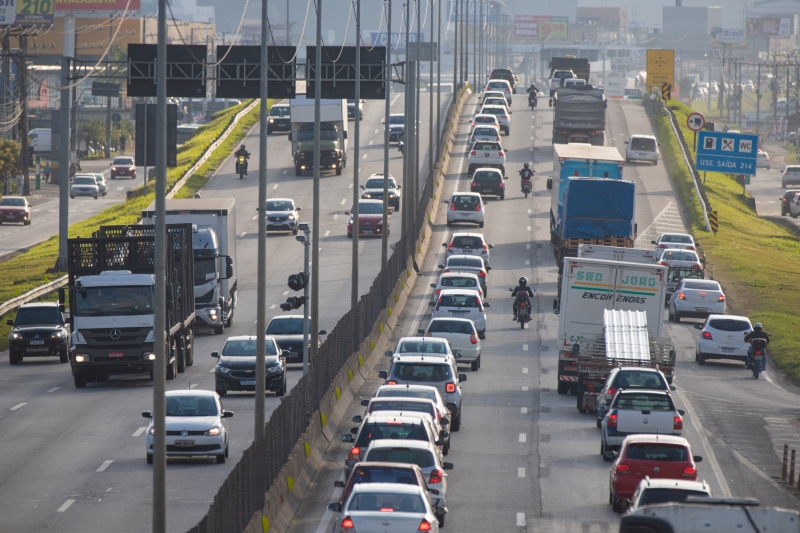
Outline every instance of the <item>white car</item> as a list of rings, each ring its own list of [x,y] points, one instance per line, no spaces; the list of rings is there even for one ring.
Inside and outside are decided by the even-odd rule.
[[[382,173],[377,173],[370,176],[365,185],[362,185],[363,192],[361,198],[364,199],[374,199],[383,200],[384,190],[384,177]],[[387,190],[389,199],[388,204],[394,207],[395,211],[400,211],[401,197],[399,191],[401,187],[389,173]]]
[[[554,70],[549,81],[549,96],[552,98],[554,95],[556,90],[563,86],[563,81],[566,79],[573,79],[577,77],[572,70]]]
[[[451,356],[455,357],[450,345],[446,339],[442,338],[418,336],[416,337],[402,337],[397,343],[393,351],[386,351],[385,355],[390,357],[395,355],[414,354],[429,354],[442,357]]]
[[[752,326],[748,317],[731,315],[710,315],[702,325],[696,323],[695,328],[701,330],[696,342],[696,360],[700,365],[704,365],[707,359],[730,359],[745,362],[750,344],[744,341],[744,336],[752,331]]]
[[[469,139],[472,143],[481,141],[490,142],[500,142],[500,132],[498,127],[493,125],[486,125],[484,126],[479,126],[475,127]]]
[[[681,318],[705,318],[712,314],[724,315],[726,310],[726,299],[720,285],[717,281],[709,280],[683,279],[672,294],[669,304],[669,319],[676,323],[680,322]]]
[[[510,133],[510,116],[506,107],[490,105],[484,105],[479,114],[482,115],[491,115],[495,117],[499,124],[500,133],[504,133],[507,137]]]
[[[643,479],[634,493],[624,515],[644,516],[648,509],[646,506],[672,502],[683,503],[688,496],[696,497],[712,497],[712,492],[706,481],[693,481],[682,479],[652,478],[648,476]]]
[[[656,245],[656,251],[660,254],[661,251],[667,249],[676,249],[695,250],[696,246],[692,236],[688,234],[668,233],[660,235],[657,241],[651,241],[651,244]]]
[[[480,337],[473,321],[467,318],[443,318],[432,318],[425,330],[419,330],[420,334],[433,337],[446,339],[454,351],[461,353],[461,357],[457,359],[457,363],[470,363],[472,371],[477,371],[481,365],[481,346]]]
[[[800,194],[795,194],[790,203],[789,209],[789,213],[792,218],[797,218],[800,214]]]
[[[626,162],[629,163],[634,160],[651,162],[657,166],[659,154],[658,144],[654,136],[644,135],[632,135],[629,141],[625,141],[626,147]]]
[[[471,255],[480,257],[487,266],[490,261],[490,254],[489,250],[494,246],[486,243],[483,234],[480,233],[456,232],[452,234],[450,241],[442,244],[442,246],[447,248],[446,257],[448,258],[454,255]]]
[[[482,298],[484,297],[483,290],[481,286],[480,279],[477,274],[471,273],[462,273],[452,273],[440,274],[438,282],[430,285],[434,290],[432,294],[432,301],[435,301],[444,289],[456,289],[473,290]]]
[[[486,323],[486,313],[485,308],[491,307],[489,303],[484,303],[481,298],[473,291],[454,289],[446,289],[441,292],[437,301],[428,303],[433,307],[432,318],[465,318],[470,320],[475,324],[475,328],[478,332],[478,339],[485,339]]]
[[[98,183],[99,194],[105,197],[108,193],[108,188],[105,176],[100,173],[91,174],[95,177],[97,185]]]
[[[70,187],[70,198],[74,199],[77,196],[85,196],[92,197],[97,200],[99,195],[99,187],[95,178],[93,175],[75,175],[75,176]]]
[[[507,80],[497,79],[491,79],[487,84],[484,90],[487,91],[499,91],[503,92],[507,101],[509,106],[512,104],[512,95],[513,91],[511,85]]]
[[[494,106],[501,107],[505,109],[507,114],[512,114],[504,98],[500,97],[492,97],[484,100],[482,107],[490,106]]]
[[[487,281],[488,271],[492,269],[484,263],[483,259],[478,256],[459,254],[450,256],[446,258],[445,264],[438,266],[445,273],[475,273],[478,277],[484,294],[483,297],[488,297],[488,292]]]
[[[468,175],[471,177],[476,169],[481,168],[499,168],[503,177],[505,174],[506,152],[498,142],[475,142],[470,151],[468,157]]]
[[[507,103],[505,92],[501,90],[490,90],[486,91],[482,94],[481,103],[481,107],[485,103],[487,99],[492,98],[501,98]]]
[[[337,521],[337,531],[345,533],[389,531],[396,533],[439,532],[439,522],[426,490],[416,485],[385,483],[359,483],[354,485],[351,493],[344,505]]]
[[[759,150],[757,154],[757,168],[767,168],[767,171],[771,169],[769,153]]]
[[[451,226],[455,223],[462,223],[467,222],[477,224],[480,229],[484,227],[485,206],[482,197],[479,193],[467,192],[455,192],[451,197],[447,214],[447,227]]]
[[[782,188],[786,188],[790,185],[796,185],[800,184],[800,165],[789,165],[785,167],[781,180]]]
[[[682,416],[685,412],[677,410],[669,391],[649,389],[620,389],[616,393],[601,424],[601,455],[608,461],[605,452],[615,450],[619,450],[626,436],[633,434],[656,434],[683,437],[683,423]]]
[[[453,410],[451,406],[446,405],[437,387],[425,385],[406,384],[401,386],[395,385],[382,385],[376,392],[374,398],[415,398],[428,399],[432,401],[442,413],[449,413]],[[368,406],[371,400],[366,399],[361,401],[361,405]]]
[[[216,392],[196,389],[192,390],[181,389],[166,391],[166,453],[168,457],[215,456],[217,463],[224,463],[229,453],[229,437],[226,419],[232,417],[234,413],[224,410],[219,396]],[[146,455],[148,465],[153,463],[154,424],[151,411],[144,411],[142,416],[151,420],[146,432]]]
[[[448,455],[450,444],[449,432],[447,430],[449,423],[449,409],[440,410],[433,400],[422,398],[373,398],[368,402],[365,416],[378,411],[385,415],[391,413],[399,416],[413,412],[415,414],[426,415],[444,443],[442,450],[443,455]],[[353,422],[360,422],[362,417],[358,416],[353,418]]]
[[[658,260],[660,265],[668,267],[683,267],[697,269],[701,269],[701,263],[696,252],[691,250],[667,248],[659,252],[660,254]]]
[[[470,124],[469,135],[472,135],[476,127],[483,126],[493,126],[499,129],[500,128],[500,124],[497,118],[493,115],[476,114]]]
[[[563,80],[563,88],[574,88],[581,87],[587,85],[586,80],[579,78],[569,78]],[[598,86],[597,88],[603,88]]]
[[[301,208],[296,206],[293,200],[289,198],[273,198],[266,201],[266,227],[267,231],[290,231],[296,236],[298,232],[299,214]]]

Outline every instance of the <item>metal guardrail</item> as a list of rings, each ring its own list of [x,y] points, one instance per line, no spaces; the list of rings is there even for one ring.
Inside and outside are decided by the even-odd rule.
[[[40,297],[66,285],[69,277],[65,275],[64,276],[33,289],[24,294],[9,300],[0,305],[0,315],[2,315],[13,309],[22,305],[23,304]]]

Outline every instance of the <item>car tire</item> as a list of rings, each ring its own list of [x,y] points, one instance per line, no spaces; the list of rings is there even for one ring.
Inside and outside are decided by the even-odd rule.
[[[458,414],[452,421],[451,426],[451,430],[454,431],[458,431],[460,430],[461,422],[461,409],[459,409],[459,413]]]
[[[680,323],[681,319],[681,317],[680,313],[676,310],[674,314],[673,319],[674,323]]]
[[[485,340],[485,331],[480,331],[482,332],[478,332],[478,336],[480,340]],[[488,298],[488,295],[487,296]]]
[[[698,364],[702,366],[705,365],[706,359],[705,355],[701,353],[699,355],[698,353],[697,360]]]
[[[448,220],[446,223],[447,227],[451,227],[452,226],[452,222]]]
[[[602,426],[602,420],[598,418],[597,420],[596,418],[596,426],[597,428],[601,428]]]
[[[673,320],[674,322],[674,314],[672,312],[671,307],[668,313],[668,320],[672,322]]]
[[[153,455],[151,454],[146,454],[146,460],[148,465],[152,465],[153,463]]]
[[[214,327],[214,333],[215,335],[219,335],[223,334],[224,328],[224,327],[225,326],[221,325],[217,327]]]
[[[77,374],[73,374],[74,384],[76,388],[85,388],[87,384],[87,378],[85,374],[79,373],[75,373]]]
[[[482,368],[481,367],[482,360],[481,355],[479,355],[477,361],[478,359],[478,369]]]
[[[9,362],[11,365],[15,365],[19,363],[22,359],[18,356],[9,351]]]
[[[98,198],[98,196],[96,195],[93,197],[96,201]]]
[[[612,496],[613,497],[612,506],[612,511],[616,513],[621,513],[623,509],[621,505],[620,504],[620,499],[617,498]]]
[[[470,367],[471,371],[478,371],[479,367],[479,362],[477,358],[475,361],[470,364]]]
[[[276,397],[281,397],[285,395],[286,389],[286,384],[285,379],[284,377],[284,381],[281,387],[277,392],[276,390]]]
[[[626,157],[625,161],[626,163],[630,163],[631,162],[630,158]]]
[[[221,397],[224,397],[227,393],[227,391],[218,389],[216,389],[216,393]]]
[[[67,352],[66,351],[62,354],[60,354],[59,361],[62,364],[68,363],[69,361],[69,357]]]
[[[446,515],[445,514],[441,514],[443,515],[437,516],[438,523],[440,528],[443,528],[445,523],[445,519]]]
[[[226,461],[226,457],[224,453],[223,454],[217,455],[216,458],[216,463],[219,464],[224,464]]]
[[[570,384],[566,382],[563,382],[559,381],[557,386],[557,390],[558,394],[563,395],[564,395],[568,394],[570,386]]]
[[[604,444],[604,439],[601,438],[601,441],[600,454],[604,461],[609,462],[605,455],[606,449],[605,442]]]
[[[480,222],[478,226],[480,228],[484,228],[484,222]]]
[[[70,195],[70,198],[72,199],[76,198],[72,195]]]
[[[353,238],[353,234],[351,233],[347,233],[347,237],[351,239]]]
[[[501,199],[499,200],[504,200],[504,193],[503,193],[501,194],[500,194],[499,198]]]
[[[335,171],[337,176],[343,175],[342,174],[342,172],[343,170],[341,166],[338,166]]]
[[[298,235],[298,231],[299,230],[295,229],[293,230],[292,231],[292,232],[294,236]]]

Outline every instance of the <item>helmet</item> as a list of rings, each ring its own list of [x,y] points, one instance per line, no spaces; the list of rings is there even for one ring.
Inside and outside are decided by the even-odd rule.
[[[760,322],[756,322],[753,327],[754,327],[755,330],[759,330],[762,329],[762,324]]]
[[[526,287],[527,285],[527,280],[524,276],[519,278],[519,285],[522,287]]]
[[[529,167],[529,163],[525,162],[527,163],[523,163],[525,164],[523,165],[525,169],[528,169]]]
[[[245,145],[243,144],[239,147],[243,150],[245,150]]]

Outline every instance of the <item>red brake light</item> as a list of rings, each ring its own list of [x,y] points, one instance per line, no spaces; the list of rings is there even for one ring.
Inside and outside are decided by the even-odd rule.
[[[693,477],[695,476],[697,472],[696,468],[692,467],[686,467],[683,473],[683,477]]]
[[[662,266],[669,266],[669,263],[665,261],[661,261],[660,264]]]
[[[618,464],[616,468],[616,473],[621,474],[631,474],[631,472],[629,466],[625,464]]]
[[[708,293],[705,291],[699,291],[698,294],[701,295],[705,295]]]
[[[474,126],[477,124],[474,120],[472,123],[471,121],[471,125]]]
[[[431,531],[432,527],[430,523],[425,519],[423,519],[420,524],[418,530],[418,532],[423,531]]]
[[[340,532],[341,533],[349,531],[354,532],[355,532],[354,524],[351,518],[349,517],[345,517],[342,521]]]
[[[663,244],[660,244],[658,247],[658,248],[665,249],[667,248],[667,245]]]
[[[437,484],[442,482],[443,474],[442,470],[441,470],[437,468],[431,471],[429,483],[433,484]]]
[[[695,264],[690,268],[695,269],[700,269],[702,268],[700,264]]]
[[[486,277],[486,273],[482,271],[478,274],[479,276],[480,277]]]
[[[455,202],[451,202],[451,210],[455,210]]]
[[[483,243],[482,248],[484,251],[488,251],[488,245],[484,244]]]
[[[449,273],[449,269],[446,269],[442,272],[445,273]]]
[[[436,295],[439,295],[441,291],[442,290],[437,288],[435,291]]]
[[[681,300],[685,300],[685,294],[684,292],[680,292],[678,296],[679,299]]]
[[[426,332],[425,336],[430,337],[432,336],[432,334],[429,330],[428,332]]]
[[[706,331],[702,332],[702,338],[705,339],[709,340],[713,340],[712,336],[709,331]]]
[[[452,241],[447,247],[448,251],[452,251],[453,247],[454,247],[454,243]]]
[[[477,183],[473,181],[472,183],[471,181],[471,187],[477,187]]]
[[[360,448],[356,446],[353,446],[349,452],[348,457],[349,460],[358,460],[360,456]]]
[[[724,295],[720,295],[718,301],[725,301],[725,297]]]
[[[389,385],[396,385],[397,383],[398,382],[394,380],[390,380],[386,383]]]
[[[618,427],[617,426],[618,420],[618,415],[616,411],[614,411],[609,415],[608,426],[614,428]]]
[[[476,150],[475,152],[474,150],[470,152],[470,156],[471,154],[472,156],[476,155]]]
[[[693,246],[689,246],[685,249],[688,250],[694,251],[695,249],[695,247]]]
[[[446,392],[449,393],[455,393],[456,389],[456,384],[451,382],[446,384]]]
[[[477,344],[478,340],[476,336],[473,334],[470,335],[470,340],[471,344]]]
[[[478,201],[478,203],[476,203],[476,207],[475,210],[477,211],[481,211],[481,205]]]
[[[674,430],[679,430],[683,429],[682,419],[679,415],[675,415],[674,418]]]
[[[498,151],[498,155],[502,157],[503,156],[505,155],[504,152],[500,151],[499,153]]]

